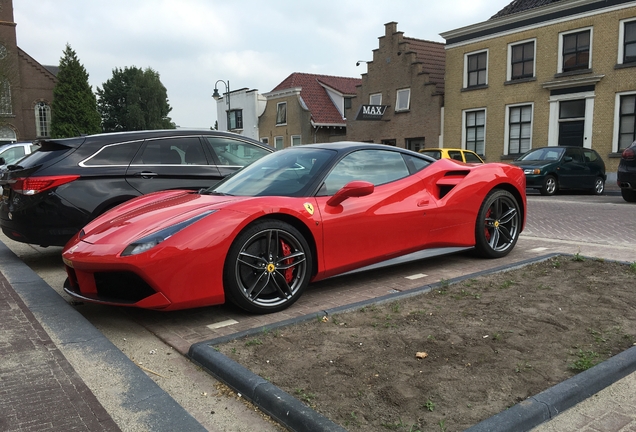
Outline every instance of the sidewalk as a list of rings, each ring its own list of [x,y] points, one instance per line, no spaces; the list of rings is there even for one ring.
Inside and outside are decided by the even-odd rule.
[[[0,431],[49,431],[76,430],[99,431],[204,431],[203,427],[84,318],[0,242],[0,371]],[[82,380],[67,358],[68,354],[82,357],[94,365],[95,372],[103,380],[102,384],[117,401],[121,409],[116,413],[108,413]]]

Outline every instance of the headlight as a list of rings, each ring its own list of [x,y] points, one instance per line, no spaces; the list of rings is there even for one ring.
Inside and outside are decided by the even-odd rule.
[[[181,230],[207,216],[217,211],[218,210],[210,210],[191,218],[146,236],[128,245],[121,254],[123,256],[129,256],[142,253],[153,248]]]
[[[524,169],[524,174],[526,174],[537,175],[541,173],[541,170],[539,169]]]

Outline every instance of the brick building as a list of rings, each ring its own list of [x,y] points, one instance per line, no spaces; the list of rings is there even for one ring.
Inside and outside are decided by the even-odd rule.
[[[468,148],[486,157],[488,161],[509,160],[531,148],[544,146],[574,145],[597,149],[606,163],[609,181],[614,180],[620,152],[636,138],[636,1],[618,0],[515,0],[487,21],[442,33],[446,41],[446,76],[444,146]]]
[[[444,78],[445,56],[444,44],[436,42],[404,37],[403,32],[397,32],[397,22],[385,23],[385,35],[379,38],[379,48],[373,51],[373,60],[367,62],[367,73],[363,74],[352,107],[351,114],[347,116],[347,139],[389,144],[417,151],[425,147],[438,147],[442,130],[442,123],[444,99]],[[365,112],[373,112],[377,115],[364,115]]]
[[[344,139],[347,129],[346,116],[350,111],[349,107],[351,100],[355,95],[357,85],[362,81],[358,78],[352,78],[300,73],[292,73],[270,92],[263,94],[267,100],[267,105],[259,120],[260,140],[278,149],[291,146],[303,144],[339,141]]]
[[[51,115],[50,107],[53,99],[53,89],[56,83],[55,74],[58,67],[44,67],[17,46],[16,25],[14,21],[12,0],[0,0],[0,143],[23,141],[31,141],[40,137],[49,136]]]

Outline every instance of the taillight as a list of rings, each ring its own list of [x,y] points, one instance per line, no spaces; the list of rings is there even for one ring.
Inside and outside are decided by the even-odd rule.
[[[622,153],[622,158],[628,160],[632,160],[635,158],[636,154],[636,153],[632,147],[628,147],[630,148],[626,148]]]
[[[66,176],[48,176],[36,177],[18,178],[14,180],[11,185],[11,189],[18,193],[25,195],[34,195],[43,192],[47,190],[73,181],[80,177],[79,175],[68,175]]]

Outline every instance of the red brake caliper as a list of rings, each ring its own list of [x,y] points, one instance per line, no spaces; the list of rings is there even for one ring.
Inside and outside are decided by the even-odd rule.
[[[290,246],[283,241],[281,239],[281,247],[283,255],[283,256],[287,256],[291,255],[291,250]],[[293,279],[293,268],[289,268],[284,271],[284,276],[287,283],[290,283]],[[284,261],[284,264],[289,265],[293,263],[293,259],[291,258]]]
[[[485,236],[487,241],[490,241],[491,235],[489,231],[488,232],[488,227],[487,222],[485,228],[484,226],[484,230]],[[491,213],[491,209],[488,209],[485,219],[487,219],[490,217]]]

